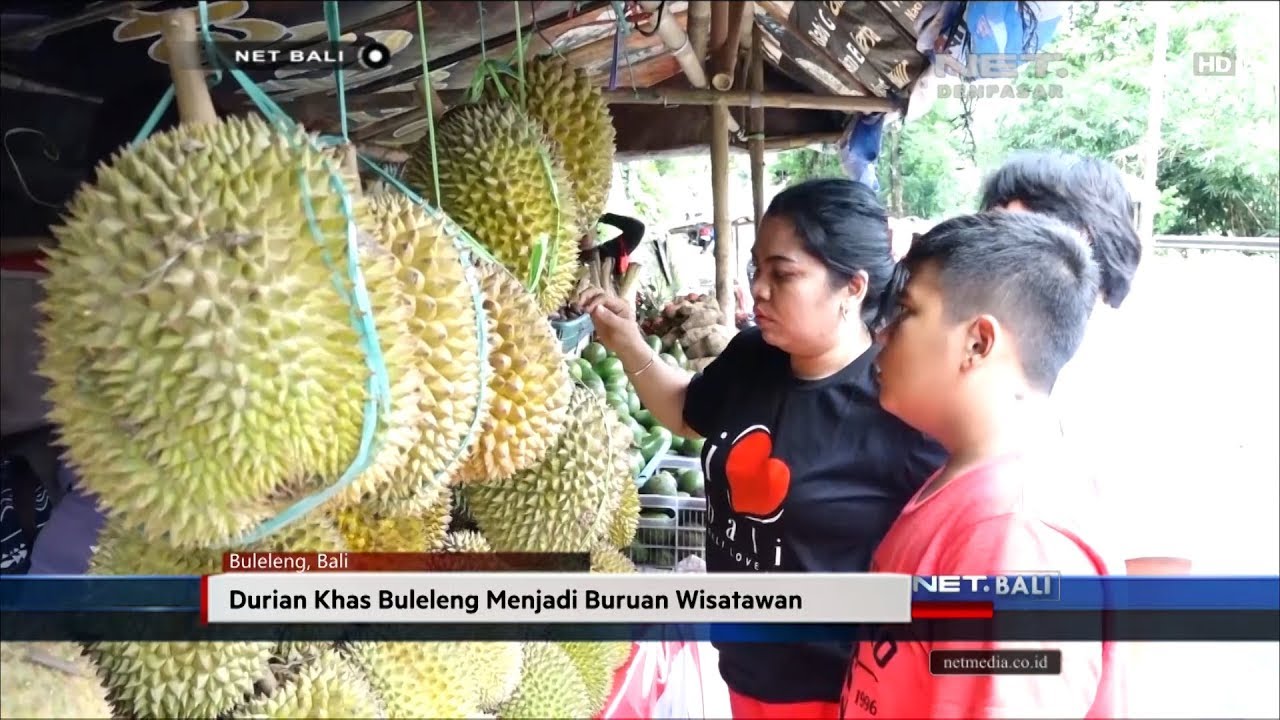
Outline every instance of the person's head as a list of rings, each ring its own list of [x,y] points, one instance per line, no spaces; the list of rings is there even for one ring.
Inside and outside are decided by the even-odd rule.
[[[751,290],[758,324],[765,341],[794,355],[818,355],[834,345],[843,331],[869,322],[893,269],[886,212],[871,189],[850,179],[829,178],[808,181],[788,188],[774,197],[759,226],[752,254]]]
[[[976,410],[1006,397],[1048,396],[1062,368],[1078,349],[1097,297],[1099,273],[1080,234],[1053,218],[1034,213],[987,212],[948,219],[915,240],[902,262],[908,278],[879,337],[883,346],[878,358],[882,407],[924,432],[944,441]]]
[[[1084,234],[1099,268],[1102,299],[1110,306],[1119,308],[1128,294],[1142,255],[1141,242],[1133,222],[1133,205],[1122,174],[1113,164],[1102,160],[1053,151],[1017,153],[983,182],[980,205],[981,210],[1000,209],[1043,213],[1054,217]]]

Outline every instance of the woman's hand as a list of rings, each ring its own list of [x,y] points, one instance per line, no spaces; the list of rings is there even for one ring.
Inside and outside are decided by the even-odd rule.
[[[590,288],[580,296],[578,304],[591,316],[598,341],[625,362],[629,356],[635,356],[640,346],[648,348],[637,324],[634,307],[622,299],[608,294],[600,288]],[[638,368],[630,367],[629,370],[635,372]]]

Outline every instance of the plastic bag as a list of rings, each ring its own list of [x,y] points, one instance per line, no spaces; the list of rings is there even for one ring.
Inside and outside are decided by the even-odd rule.
[[[615,677],[614,692],[601,715],[600,720],[616,720],[646,718],[687,718],[730,717],[730,710],[727,687],[719,675],[716,652],[710,644],[679,640],[636,643],[631,660],[620,669]]]

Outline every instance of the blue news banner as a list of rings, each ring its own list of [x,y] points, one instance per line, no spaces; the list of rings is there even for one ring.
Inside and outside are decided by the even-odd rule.
[[[194,576],[0,576],[0,641],[189,641],[212,640],[272,641],[287,640],[526,640],[594,641],[708,640],[718,642],[852,642],[873,631],[866,626],[813,623],[718,624],[452,624],[430,623],[346,625],[338,624],[205,624],[201,619],[201,578]],[[874,628],[881,638],[886,632],[940,640],[1079,640],[1280,641],[1280,577],[1069,577],[1039,576],[967,576],[916,578],[912,605],[989,603],[993,611],[988,618],[914,620],[910,623]]]

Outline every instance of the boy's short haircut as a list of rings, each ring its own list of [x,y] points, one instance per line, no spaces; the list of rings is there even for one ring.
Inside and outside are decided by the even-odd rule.
[[[1023,152],[1016,154],[984,181],[981,194],[980,210],[992,210],[1016,200],[1032,211],[1052,216],[1084,233],[1090,240],[1092,254],[1099,267],[1101,290],[1106,304],[1119,308],[1128,294],[1142,254],[1141,242],[1133,222],[1134,208],[1121,171],[1112,164],[1102,160],[1055,151]]]
[[[991,314],[1012,329],[1027,380],[1040,391],[1050,392],[1062,368],[1078,350],[1097,297],[1100,274],[1080,233],[1051,217],[1032,213],[995,212],[959,216],[943,222],[915,240],[902,262],[907,272],[928,263],[936,267],[947,317],[957,322],[979,314]]]

